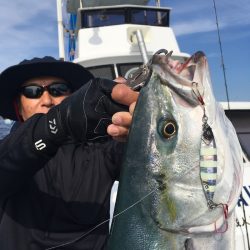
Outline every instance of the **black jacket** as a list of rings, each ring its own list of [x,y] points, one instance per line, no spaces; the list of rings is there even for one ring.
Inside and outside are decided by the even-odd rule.
[[[74,243],[58,249],[103,249],[108,236],[108,222],[90,232],[95,226],[109,218],[110,191],[113,183],[119,174],[119,168],[122,151],[122,145],[110,139],[100,142],[80,144],[77,145],[69,142],[56,149],[52,147],[50,151],[45,154],[41,154],[34,150],[32,137],[35,124],[39,118],[38,114],[24,123],[4,139],[0,144],[0,250],[42,250],[71,241],[86,233],[84,237]]]

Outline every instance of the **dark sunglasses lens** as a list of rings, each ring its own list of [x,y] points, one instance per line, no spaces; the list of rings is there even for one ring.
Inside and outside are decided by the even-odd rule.
[[[43,91],[43,87],[39,86],[26,86],[22,88],[22,93],[25,97],[30,98],[38,98],[42,95]]]
[[[69,86],[65,83],[54,83],[56,84],[52,84],[48,86],[48,90],[49,92],[52,96],[57,97],[67,95],[71,93],[71,90]]]

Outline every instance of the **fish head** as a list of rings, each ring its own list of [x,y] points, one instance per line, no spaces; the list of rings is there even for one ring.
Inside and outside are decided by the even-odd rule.
[[[163,155],[172,156],[176,154],[174,168],[176,171],[176,164],[181,160],[181,156],[185,156],[185,163],[189,162],[186,158],[191,157],[193,166],[193,160],[198,163],[200,144],[201,142],[203,118],[205,110],[204,103],[205,96],[204,75],[204,65],[206,62],[203,52],[198,52],[186,62],[184,66],[177,61],[177,63],[169,58],[161,55],[154,55],[152,67],[152,75],[145,89],[149,99],[148,107],[152,110],[151,115],[151,123],[153,132],[153,126],[157,128],[154,139],[156,144],[159,145],[158,149]],[[178,169],[185,170],[187,167],[180,163]],[[190,155],[192,152],[193,156]]]
[[[209,126],[211,126],[216,139],[217,144],[222,146],[221,155],[218,160],[218,186],[222,190],[217,192],[215,197],[220,202],[226,203],[237,192],[231,191],[233,188],[235,174],[232,169],[234,164],[229,164],[228,169],[228,180],[225,182],[225,151],[228,152],[229,159],[233,159],[230,155],[232,148],[227,147],[227,142],[221,144],[228,133],[228,125],[230,122],[226,119],[214,97],[208,67],[207,60],[203,52],[197,52],[184,63],[176,62],[163,55],[156,55],[152,60],[152,75],[146,85],[141,91],[139,99],[138,107],[136,107],[137,117],[142,116],[142,113],[149,113],[143,115],[143,123],[148,125],[145,131],[147,140],[143,142],[142,147],[147,148],[148,161],[147,168],[150,172],[147,176],[152,179],[159,192],[156,192],[150,209],[152,217],[159,227],[165,230],[182,230],[203,224],[213,223],[221,214],[221,209],[216,209],[210,212],[201,182],[200,173],[200,152],[204,121],[203,119],[206,115]],[[238,136],[233,132],[233,141],[229,144],[233,145]],[[240,154],[237,153],[237,161],[240,162]],[[236,141],[236,149],[239,153],[239,148]],[[142,122],[141,117],[138,125],[141,126]],[[220,124],[222,119],[227,124]],[[203,216],[209,212],[211,216]],[[198,210],[194,213],[194,207]]]
[[[201,202],[205,210],[207,209],[199,177],[199,155],[202,132],[202,118],[204,114],[204,110],[194,90],[195,87],[197,92],[203,99],[204,93],[204,88],[199,78],[201,74],[197,65],[203,63],[203,57],[199,55],[199,59],[193,56],[181,70],[179,64],[164,56],[160,55],[156,55],[153,59],[152,69],[153,72],[150,80],[147,84],[145,91],[151,96],[153,103],[149,105],[152,107],[151,120],[152,131],[151,138],[153,138],[151,146],[151,152],[154,152],[155,162],[150,165],[153,178],[159,187],[159,193],[155,197],[155,202],[151,209],[153,218],[160,228],[174,229],[179,228],[186,223],[187,214],[182,212],[183,206],[192,208],[192,198],[199,193]],[[154,134],[153,127],[157,128]]]
[[[216,186],[213,199],[215,203],[228,205],[228,212],[233,211],[242,187],[242,160],[241,149],[234,129],[220,106],[214,99],[206,58],[203,52],[197,52],[184,63],[172,60],[167,55],[157,55],[152,58],[151,74],[149,79],[141,89],[135,109],[124,156],[115,210],[116,215],[112,225],[111,235],[115,249],[117,249],[117,244],[121,243],[121,249],[126,242],[127,249],[165,249],[167,245],[171,249],[179,249],[176,244],[180,235],[187,235],[192,236],[193,233],[207,233],[212,237],[215,228],[221,226],[217,222],[221,220],[224,224],[225,214],[221,206],[211,210],[208,205],[201,178],[200,166],[202,138],[204,134],[204,115],[213,134],[217,148],[217,167]]]

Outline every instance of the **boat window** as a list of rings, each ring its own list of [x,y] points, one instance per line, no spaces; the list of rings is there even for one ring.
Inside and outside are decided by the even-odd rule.
[[[115,80],[115,76],[114,65],[104,65],[100,66],[88,67],[87,68],[95,77],[99,77],[113,80],[114,78]]]
[[[82,19],[82,27],[87,28],[97,27],[104,26],[116,25],[125,23],[125,18],[124,11],[122,10],[118,10],[114,9],[108,10],[105,9],[101,10],[91,10],[83,12]]]
[[[250,133],[237,133],[242,149],[246,155],[246,156],[250,162]]]
[[[124,77],[127,78],[130,73],[132,73],[139,68],[142,64],[143,63],[139,62],[137,63],[131,63],[117,64],[117,68],[118,72],[119,75]]]
[[[90,9],[82,9],[80,13],[81,13],[81,28],[89,28],[105,26],[124,24],[139,24],[143,25],[162,26],[169,26],[169,10],[167,9],[148,8],[134,7],[125,7],[121,8],[116,8]]]
[[[248,159],[249,161],[250,159],[250,111],[248,110],[225,110],[225,112],[228,117],[231,121],[234,126],[237,133],[238,138],[240,142],[242,148]]]
[[[157,26],[169,26],[168,17],[168,12],[159,11],[155,10],[146,10],[136,9],[132,9],[131,12],[131,23],[136,24],[146,25]]]

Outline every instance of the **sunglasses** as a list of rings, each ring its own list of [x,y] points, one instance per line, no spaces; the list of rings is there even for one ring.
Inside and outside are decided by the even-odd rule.
[[[22,93],[25,97],[33,99],[40,98],[43,94],[45,90],[48,91],[49,94],[54,97],[58,97],[67,95],[71,93],[71,89],[69,85],[66,83],[54,82],[56,83],[49,84],[51,85],[43,86],[37,85],[36,83],[32,83],[29,85],[21,87],[21,95]]]

